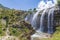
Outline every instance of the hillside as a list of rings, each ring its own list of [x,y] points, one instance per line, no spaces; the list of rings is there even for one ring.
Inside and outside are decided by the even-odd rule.
[[[27,15],[27,11],[18,10],[12,9],[8,9],[10,8],[5,7],[0,4],[0,40],[30,40],[30,36],[35,32],[29,23],[24,21],[25,16]],[[1,37],[2,37],[2,38],[1,39]]]
[[[11,9],[7,7],[5,7],[1,4],[0,3],[0,8],[7,9]]]

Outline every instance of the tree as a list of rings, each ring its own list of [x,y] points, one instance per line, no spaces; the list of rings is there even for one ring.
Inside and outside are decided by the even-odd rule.
[[[29,9],[28,12],[29,13],[31,14],[32,13],[32,9]]]
[[[37,12],[36,7],[35,9],[34,7],[33,12]]]
[[[60,5],[60,0],[57,0],[58,4],[59,7]]]

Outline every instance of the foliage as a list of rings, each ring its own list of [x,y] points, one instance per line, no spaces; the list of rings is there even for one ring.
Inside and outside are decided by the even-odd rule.
[[[14,28],[10,27],[9,29],[10,31],[10,35],[17,36],[19,36],[21,33],[19,29],[18,28]]]
[[[0,28],[0,29],[0,36],[4,36],[5,35],[5,31],[1,29],[3,28]]]
[[[59,7],[60,5],[60,0],[57,0]]]
[[[60,40],[60,26],[56,28],[56,31],[51,39],[52,40]]]

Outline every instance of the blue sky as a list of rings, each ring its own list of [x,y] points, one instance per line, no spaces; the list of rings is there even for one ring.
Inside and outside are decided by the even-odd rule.
[[[31,9],[36,8],[38,4],[40,1],[41,0],[0,0],[0,4],[4,5],[6,7],[17,9],[27,10],[31,8]]]
[[[37,8],[38,4],[41,0],[0,0],[0,4],[1,4],[6,7],[11,8],[17,9],[21,10],[19,9],[23,10],[27,10],[31,8],[31,9],[36,8]],[[43,1],[47,1],[49,0],[45,0]]]

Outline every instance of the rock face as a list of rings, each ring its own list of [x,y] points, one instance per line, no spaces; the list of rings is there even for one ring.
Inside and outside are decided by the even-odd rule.
[[[60,8],[59,10],[55,10],[54,17],[54,26],[60,26]]]

